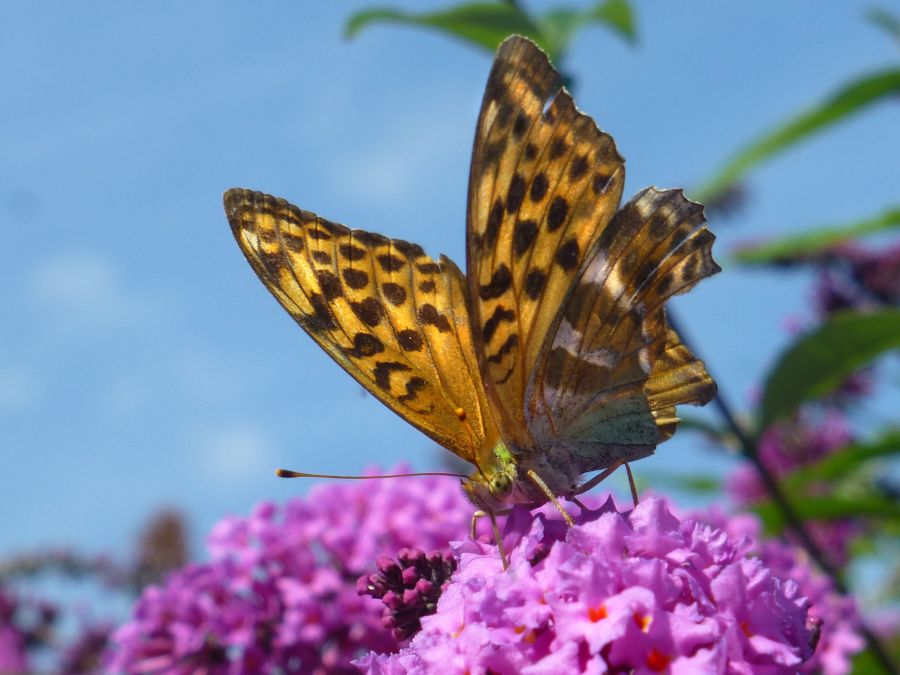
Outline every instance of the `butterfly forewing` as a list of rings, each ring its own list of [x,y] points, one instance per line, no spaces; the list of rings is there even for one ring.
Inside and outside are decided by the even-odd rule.
[[[473,348],[468,320],[465,281],[459,269],[448,259],[431,260],[418,245],[359,230],[352,230],[297,208],[278,198],[238,188],[225,194],[225,207],[237,242],[258,275],[280,303],[319,345],[371,393],[437,442],[472,463],[479,448],[496,435]]]
[[[700,279],[719,271],[710,254],[714,237],[704,225],[702,207],[684,198],[680,190],[661,191],[651,188],[643,191],[622,208],[598,241],[597,247],[577,280],[549,349],[547,359],[534,373],[527,407],[535,434],[558,436],[588,455],[592,446],[597,457],[608,455],[603,446],[631,449],[638,455],[647,453],[675,428],[674,405],[706,403],[715,393],[715,386],[701,362],[694,357],[667,324],[663,305],[672,295],[686,291]]]
[[[489,78],[478,123],[470,173],[467,242],[468,281],[473,311],[474,337],[484,377],[505,437],[523,449],[531,446],[524,410],[525,392],[530,374],[546,350],[545,337],[555,329],[561,306],[584,259],[612,217],[621,197],[625,169],[611,137],[599,131],[592,119],[578,111],[568,93],[560,88],[559,77],[542,51],[524,38],[512,37],[501,45]]]

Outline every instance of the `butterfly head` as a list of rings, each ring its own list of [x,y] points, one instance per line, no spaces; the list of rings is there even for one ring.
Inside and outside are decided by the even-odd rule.
[[[488,512],[495,512],[508,506],[516,486],[517,466],[513,455],[505,443],[501,439],[493,447],[486,462],[468,478],[463,481],[463,487],[469,499],[478,507]]]

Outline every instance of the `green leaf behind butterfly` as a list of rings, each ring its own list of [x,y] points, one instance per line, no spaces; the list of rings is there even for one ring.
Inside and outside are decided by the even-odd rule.
[[[605,0],[586,10],[577,10],[569,8],[559,8],[548,11],[537,22],[545,40],[544,47],[554,62],[560,60],[577,32],[591,23],[602,23],[633,44],[636,40],[636,32],[634,18],[631,8],[626,0]]]
[[[867,494],[850,497],[827,495],[805,495],[801,498],[792,500],[795,511],[802,520],[835,520],[847,518],[870,518],[900,523],[900,504],[877,494]],[[767,532],[780,533],[786,525],[782,511],[771,502],[767,500],[751,507],[762,520]]]
[[[766,379],[761,408],[760,429],[764,429],[774,421],[792,414],[802,402],[828,395],[851,374],[886,351],[900,347],[900,311],[891,309],[867,314],[850,312],[837,315],[810,333],[800,338],[784,351]]]
[[[710,202],[723,193],[753,167],[815,134],[822,131],[890,95],[900,93],[900,69],[895,68],[871,74],[857,79],[833,94],[823,102],[800,114],[749,144],[737,153],[708,181],[692,192],[692,198],[702,202]]]
[[[811,483],[819,481],[834,481],[848,478],[870,461],[874,459],[885,458],[900,454],[900,428],[894,428],[886,431],[872,441],[851,444],[815,463],[796,470],[785,479],[785,485],[791,493],[799,492]]]
[[[816,253],[844,242],[900,226],[900,207],[893,207],[874,217],[835,227],[814,229],[807,232],[766,243],[736,252],[733,257],[739,263],[754,265],[770,264]]]
[[[397,23],[434,28],[457,37],[477,46],[493,52],[502,41],[511,34],[525,35],[544,47],[544,36],[528,15],[518,7],[504,2],[476,2],[460,4],[446,10],[418,13],[389,8],[376,8],[359,11],[349,18],[345,27],[345,37],[352,38],[361,30],[376,22]]]
[[[900,17],[897,15],[883,8],[873,7],[866,11],[866,16],[869,21],[882,29],[900,45]]]

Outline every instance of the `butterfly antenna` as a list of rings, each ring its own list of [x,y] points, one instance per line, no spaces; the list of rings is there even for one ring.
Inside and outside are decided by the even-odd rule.
[[[461,478],[466,478],[466,476],[461,474],[445,472],[428,472],[414,473],[392,474],[384,474],[365,476],[343,475],[323,474],[300,472],[283,469],[277,469],[275,473],[278,477],[285,478],[321,478],[326,479],[359,480],[427,476],[437,476]]]

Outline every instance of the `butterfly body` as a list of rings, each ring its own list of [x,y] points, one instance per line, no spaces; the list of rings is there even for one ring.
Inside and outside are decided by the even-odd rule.
[[[262,193],[236,188],[225,193],[225,208],[235,237],[257,274],[285,309],[332,358],[388,407],[476,469],[462,487],[475,505],[491,515],[514,504],[537,505],[556,497],[574,497],[590,484],[581,477],[590,472],[605,472],[648,455],[674,432],[676,404],[702,404],[714,397],[716,384],[666,321],[664,302],[719,270],[711,256],[712,234],[706,229],[701,206],[685,199],[681,191],[647,188],[619,209],[625,168],[612,139],[576,108],[544,53],[527,39],[512,36],[500,46],[488,82],[476,132],[469,186],[466,274],[446,257],[431,259],[419,245],[340,225]]]

